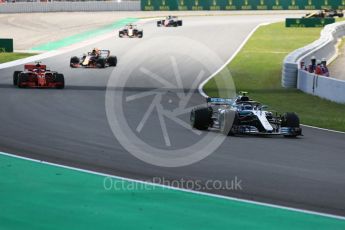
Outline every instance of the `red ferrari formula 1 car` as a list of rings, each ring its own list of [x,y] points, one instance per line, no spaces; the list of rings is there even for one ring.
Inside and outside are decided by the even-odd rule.
[[[35,64],[26,64],[24,67],[24,71],[15,71],[13,75],[13,85],[22,88],[28,87],[29,88],[52,88],[63,89],[65,85],[64,79],[64,75],[57,72],[51,71],[46,69],[46,65],[42,65],[39,61]]]

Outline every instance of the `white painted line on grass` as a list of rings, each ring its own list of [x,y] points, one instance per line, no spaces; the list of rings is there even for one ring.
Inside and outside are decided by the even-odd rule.
[[[268,23],[262,23],[256,26],[248,35],[235,52],[226,62],[223,66],[222,66],[214,73],[206,79],[200,84],[198,88],[199,92],[202,96],[207,98],[209,96],[204,92],[203,88],[208,81],[210,80],[230,64],[230,63],[237,55],[242,49],[248,41],[256,31],[256,30],[262,26],[268,25],[273,23],[275,22],[270,22]]]

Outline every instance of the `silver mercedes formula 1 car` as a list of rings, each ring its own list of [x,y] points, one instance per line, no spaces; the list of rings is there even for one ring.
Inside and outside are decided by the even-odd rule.
[[[207,98],[206,106],[194,108],[191,112],[190,117],[191,126],[196,129],[201,130],[216,129],[225,135],[241,135],[245,134],[258,135],[282,135],[286,137],[296,137],[302,135],[302,131],[298,115],[295,113],[288,112],[282,115],[269,111],[265,110],[267,107],[256,101],[252,100],[248,97],[246,92],[241,92],[241,95],[234,99],[214,98]]]

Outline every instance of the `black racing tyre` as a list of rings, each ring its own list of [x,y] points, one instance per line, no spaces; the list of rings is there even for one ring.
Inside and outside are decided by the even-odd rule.
[[[17,87],[18,86],[19,88],[23,88],[26,87],[21,84],[28,81],[28,74],[22,73],[18,75]]]
[[[143,31],[139,31],[138,34],[138,38],[142,38],[143,36]]]
[[[122,38],[123,38],[124,34],[121,30],[119,33],[119,37]]]
[[[288,112],[284,114],[282,118],[281,127],[287,127],[296,128],[300,127],[300,121],[298,115],[296,113]]]
[[[80,59],[78,57],[74,56],[75,57],[71,57],[70,62],[70,66],[73,67],[75,67],[71,64],[74,64],[75,65],[80,63]]]
[[[190,118],[191,126],[196,129],[201,130],[207,130],[209,127],[212,121],[212,109],[209,107],[197,107],[199,108],[194,108],[191,112]]]
[[[106,62],[107,61],[103,58],[99,58],[96,62],[97,67],[101,68],[105,68]]]
[[[65,75],[57,73],[53,76],[55,77],[54,81],[55,79],[55,83],[61,83],[57,85],[56,88],[59,89],[63,89],[65,87],[65,83],[64,76]]]
[[[18,77],[21,72],[22,71],[15,71],[13,75],[13,85],[16,86],[17,86],[18,81]]]
[[[177,21],[178,26],[182,26],[183,24],[182,20],[178,20],[180,21]]]
[[[157,27],[161,27],[162,25],[162,21],[157,21]]]
[[[284,137],[294,138],[295,137],[299,135],[301,135],[300,124],[299,118],[296,113],[291,113],[287,112],[289,113],[285,113],[282,118],[281,127],[295,128],[294,129],[295,131],[290,134],[284,135]],[[298,131],[295,130],[297,129]]]
[[[115,56],[109,56],[107,60],[109,66],[114,67],[117,65],[117,57]]]

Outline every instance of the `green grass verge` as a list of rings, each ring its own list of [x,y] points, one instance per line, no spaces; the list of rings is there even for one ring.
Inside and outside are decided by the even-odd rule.
[[[228,67],[231,72],[237,91],[245,90],[249,92],[252,98],[270,106],[270,109],[275,110],[281,113],[291,111],[298,113],[303,124],[336,130],[345,131],[345,105],[334,103],[312,95],[308,95],[296,89],[285,89],[281,87],[281,77],[283,60],[286,55],[296,49],[304,46],[319,38],[321,28],[285,28],[284,23],[275,23],[273,24],[261,27],[257,30],[234,60],[230,63]],[[219,96],[219,90],[215,81],[223,81],[222,76],[218,74],[215,78],[210,80],[204,87],[204,91],[210,96]]]
[[[3,63],[12,61],[28,57],[35,55],[36,54],[30,53],[0,53],[0,64]]]

